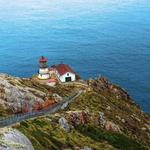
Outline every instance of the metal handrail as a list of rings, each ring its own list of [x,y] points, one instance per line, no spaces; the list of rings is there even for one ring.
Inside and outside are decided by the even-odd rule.
[[[63,105],[64,104],[67,102],[70,102],[77,97],[82,94],[82,91],[78,91],[80,92],[76,92],[70,96],[66,98],[60,102],[57,103],[45,109],[38,111],[34,112],[30,112],[22,114],[18,114],[4,118],[0,119],[0,128],[15,124],[24,120],[30,119],[41,116],[48,114],[54,113],[55,112],[59,110]]]

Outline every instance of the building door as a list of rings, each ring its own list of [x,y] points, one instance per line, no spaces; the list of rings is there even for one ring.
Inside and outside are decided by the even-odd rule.
[[[71,77],[67,77],[66,76],[65,81],[68,82],[72,81]]]

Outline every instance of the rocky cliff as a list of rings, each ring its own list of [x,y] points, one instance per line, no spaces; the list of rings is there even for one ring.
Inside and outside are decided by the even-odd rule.
[[[33,79],[25,79],[15,78],[7,75],[1,74],[0,77],[0,116],[6,116],[15,113],[19,113],[31,111],[38,111],[39,109],[43,109],[55,102],[61,101],[62,97],[65,97],[78,90],[84,90],[83,94],[77,98],[69,105],[64,109],[55,114],[41,117],[32,120],[24,121],[19,124],[13,126],[29,138],[33,145],[34,149],[39,150],[45,150],[54,149],[58,150],[69,149],[83,149],[87,150],[94,149],[98,150],[100,149],[104,149],[139,150],[150,149],[150,117],[140,110],[139,106],[136,105],[130,96],[125,90],[109,81],[105,78],[101,77],[87,81],[88,86],[74,84],[56,85],[56,87],[50,87],[39,82]]]

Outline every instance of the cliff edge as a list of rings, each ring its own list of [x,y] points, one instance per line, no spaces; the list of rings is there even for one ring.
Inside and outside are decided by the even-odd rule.
[[[47,150],[52,149],[56,150],[71,149],[83,149],[87,150],[94,149],[98,150],[101,149],[106,149],[137,150],[150,149],[150,117],[144,113],[132,99],[126,90],[125,90],[119,86],[112,83],[102,76],[95,79],[91,79],[87,81],[87,86],[80,84],[59,84],[53,87],[43,84],[32,78],[26,79],[17,78],[4,74],[0,74],[0,116],[3,117],[9,116],[13,114],[23,113],[36,111],[44,109],[62,100],[62,98],[70,95],[70,94],[79,90],[84,90],[83,94],[74,100],[71,104],[67,104],[64,109],[57,112],[52,115],[48,115],[30,120],[26,120],[11,127],[18,130],[28,137],[36,150]]]

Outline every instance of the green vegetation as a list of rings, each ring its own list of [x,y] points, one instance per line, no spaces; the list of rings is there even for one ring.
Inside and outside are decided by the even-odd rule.
[[[99,150],[97,149],[101,148],[103,150],[108,149],[113,150],[114,148],[108,144],[106,143],[97,141],[89,136],[85,135],[81,133],[76,129],[73,129],[70,133],[66,133],[63,129],[62,130],[58,124],[58,120],[54,117],[50,118],[51,117],[48,117],[44,118],[40,118],[28,121],[24,121],[19,125],[14,126],[27,136],[31,141],[33,145],[36,150],[46,150],[50,149],[55,150],[59,150],[65,148],[72,148],[76,146],[83,148],[84,146],[88,144],[91,148]]]
[[[145,120],[139,109],[133,104],[129,105],[127,101],[121,100],[117,100],[112,96],[109,95],[109,93],[92,91],[88,91],[77,99],[77,100],[70,104],[69,107],[64,110],[59,112],[59,115],[64,116],[68,120],[70,119],[68,111],[89,110],[89,120],[88,124],[84,126],[80,125],[76,127],[70,133],[66,133],[60,126],[58,122],[59,117],[51,116],[43,117],[28,121],[23,121],[20,125],[14,126],[26,135],[31,141],[33,145],[36,150],[46,150],[51,149],[58,150],[68,148],[72,148],[76,146],[82,148],[86,145],[96,150],[102,149],[107,150],[111,149],[132,150],[145,150],[144,144],[149,142],[146,134],[140,131],[141,126],[143,126]],[[98,121],[99,113],[100,111],[104,113],[107,119],[112,121],[120,126],[122,133],[108,132],[101,128]],[[119,115],[120,118],[127,120],[126,125],[115,117]],[[131,117],[134,112],[138,118],[139,117],[141,121],[139,122],[134,118]],[[106,110],[107,106],[110,106],[110,110]],[[136,133],[138,135],[136,139],[135,137]],[[136,132],[134,131],[136,127]],[[69,87],[68,90],[69,93]]]
[[[148,149],[150,144],[149,137],[150,132],[149,127],[149,123],[150,117],[142,112],[138,106],[132,101],[127,93],[119,87],[111,84],[104,79],[93,80],[91,79],[88,87],[73,85],[58,85],[55,87],[51,87],[41,84],[33,79],[25,79],[17,83],[24,87],[30,87],[42,91],[46,94],[46,98],[52,98],[53,93],[56,93],[61,96],[65,97],[78,90],[85,90],[84,94],[83,94],[74,101],[64,110],[62,110],[55,114],[37,118],[32,120],[24,121],[12,127],[17,129],[27,136],[32,143],[35,150],[61,150],[70,148],[75,150],[75,146],[82,150],[85,145],[95,150],[144,150]],[[60,127],[59,120],[62,116],[68,121],[69,125],[73,127],[70,132],[66,132],[65,130]],[[81,122],[81,112],[87,112],[87,119],[86,123]],[[0,106],[0,116],[5,116],[9,115],[8,110],[7,112]],[[72,119],[72,114],[78,115],[79,124],[74,123]],[[116,126],[118,130],[113,130],[113,126],[106,127],[106,122],[112,123],[112,125]],[[100,114],[103,114],[105,123],[102,127],[100,119]]]
[[[108,150],[106,149],[114,150],[112,149],[131,150],[143,150],[147,149],[143,146],[144,145],[139,143],[134,139],[130,138],[123,134],[113,132],[109,132],[104,130],[99,127],[92,124],[82,125],[79,126],[74,129],[69,133],[66,133],[63,129],[62,130],[58,124],[58,120],[53,116],[51,117],[40,118],[28,121],[24,121],[19,125],[18,125],[14,127],[18,129],[28,137],[31,141],[33,145],[36,150],[49,150],[47,149],[59,150],[65,148],[73,148],[76,146],[80,147],[80,148],[85,146],[86,145],[90,146],[92,148],[97,150],[101,149]]]
[[[118,149],[125,150],[142,150],[146,149],[143,145],[128,137],[122,134],[118,133],[113,133],[104,131],[99,128],[95,128],[94,126],[81,126],[78,128],[79,132],[80,132],[85,135],[90,137],[96,141],[104,141],[104,140],[108,142],[109,144]]]
[[[10,111],[4,109],[3,106],[0,105],[0,118],[9,116],[11,113],[12,112],[8,112]]]

